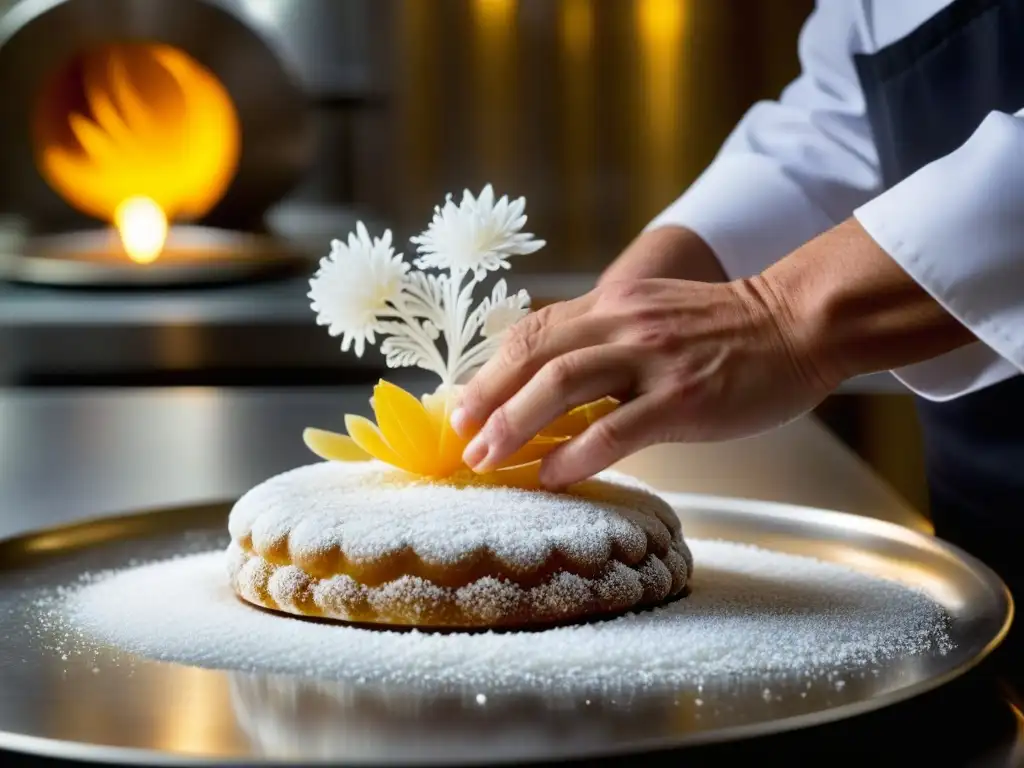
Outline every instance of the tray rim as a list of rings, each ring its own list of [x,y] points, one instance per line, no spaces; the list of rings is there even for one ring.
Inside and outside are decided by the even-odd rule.
[[[613,758],[738,741],[787,733],[846,720],[902,703],[942,687],[976,668],[1003,643],[1015,618],[1016,606],[1012,593],[1000,577],[984,562],[953,544],[930,534],[888,521],[857,514],[790,503],[745,498],[658,491],[677,512],[684,505],[712,507],[739,513],[750,513],[750,505],[758,506],[758,515],[787,519],[810,514],[837,528],[854,528],[862,533],[924,544],[953,556],[1002,596],[1006,610],[1000,628],[975,655],[944,673],[868,699],[781,719],[733,726],[691,735],[683,742],[671,737],[651,738],[621,746],[547,758],[555,760]],[[116,764],[162,766],[279,765],[279,761],[240,756],[222,757],[167,753],[151,749],[91,744],[0,730],[0,750],[57,759],[105,761]],[[154,517],[169,518],[184,514],[203,515],[223,511],[226,517],[236,500],[224,499],[151,506],[119,513],[95,515],[0,537],[0,555],[12,548],[23,548],[33,540],[114,524],[140,526]],[[534,760],[508,757],[487,761],[491,764],[528,764]],[[0,573],[24,568],[23,562],[7,563],[0,557]],[[337,759],[303,759],[307,765],[337,765]],[[383,762],[365,759],[346,762],[351,765],[380,766]],[[477,761],[462,759],[450,764],[477,765]],[[101,541],[115,541],[125,536],[107,536]],[[443,763],[424,761],[418,765],[439,765]],[[225,670],[205,669],[214,675]],[[70,551],[94,545],[90,542]],[[44,550],[38,554],[43,557],[50,553]]]

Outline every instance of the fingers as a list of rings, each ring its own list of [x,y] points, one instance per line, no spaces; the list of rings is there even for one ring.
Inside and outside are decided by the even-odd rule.
[[[459,406],[450,417],[452,427],[460,437],[468,438],[482,426],[495,409],[510,398],[523,386],[549,361],[563,354],[600,343],[603,335],[599,325],[585,314],[593,300],[587,296],[575,300],[547,307],[539,312],[528,315],[509,330],[500,350],[476,373],[466,386],[460,398]]]
[[[606,469],[627,456],[643,448],[664,441],[664,425],[671,403],[668,397],[653,393],[647,393],[621,406],[597,421],[580,434],[545,457],[540,470],[540,482],[551,490],[560,490]]]
[[[518,450],[545,427],[574,407],[599,399],[610,394],[629,390],[634,383],[635,351],[626,346],[606,344],[573,351],[550,360],[510,398],[491,413],[483,427],[467,447],[462,459],[477,472],[485,472],[494,468]]]

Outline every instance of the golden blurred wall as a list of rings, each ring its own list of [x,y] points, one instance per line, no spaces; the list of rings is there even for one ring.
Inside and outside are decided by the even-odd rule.
[[[552,245],[523,269],[600,270],[658,210],[681,192],[707,164],[733,125],[756,99],[775,97],[798,70],[795,38],[814,0],[394,0],[392,115],[387,137],[373,136],[388,146],[372,155],[387,162],[366,167],[357,197],[410,230],[423,226],[422,216],[446,193],[491,182],[501,191],[528,196],[532,228]]]
[[[494,183],[499,192],[527,196],[531,229],[550,243],[532,262],[525,257],[518,268],[536,271],[600,271],[649,219],[690,184],[709,162],[738,119],[756,100],[775,97],[798,72],[797,38],[814,0],[395,0],[394,119],[389,121],[388,148],[374,156],[389,162],[375,165],[359,195],[411,232],[427,223],[422,216],[447,193]],[[910,398],[886,395],[832,397],[819,411],[828,424],[917,507],[926,508],[919,437]]]
[[[831,397],[818,409],[817,415],[842,439],[916,508],[927,512],[928,496],[924,474],[923,448],[912,396],[898,394],[844,394]]]

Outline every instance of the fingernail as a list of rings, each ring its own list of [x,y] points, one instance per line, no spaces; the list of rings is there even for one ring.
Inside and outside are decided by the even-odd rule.
[[[465,439],[471,436],[474,430],[472,422],[467,411],[461,407],[457,407],[449,416],[449,423],[454,432],[461,438]]]
[[[486,440],[479,435],[469,443],[464,451],[462,458],[464,463],[469,467],[475,471],[479,471],[486,459],[490,450]]]

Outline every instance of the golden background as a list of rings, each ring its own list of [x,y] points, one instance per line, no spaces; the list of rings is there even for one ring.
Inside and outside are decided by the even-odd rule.
[[[517,264],[520,270],[599,272],[654,215],[689,185],[709,162],[738,119],[757,99],[774,98],[799,71],[796,40],[814,0],[398,0],[394,6],[393,87],[394,119],[363,126],[378,148],[366,156],[368,169],[389,161],[388,184],[372,171],[357,177],[356,193],[412,232],[443,194],[493,182],[499,192],[527,195],[530,230],[542,234],[550,246]],[[837,395],[825,403],[818,414],[917,508],[926,508],[920,440],[910,397],[900,395]]]

